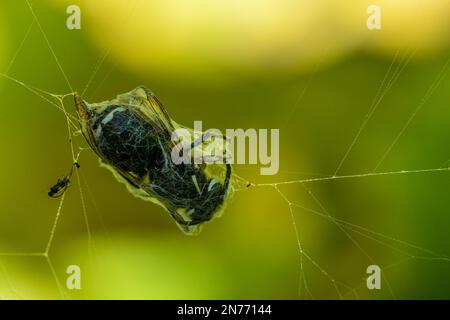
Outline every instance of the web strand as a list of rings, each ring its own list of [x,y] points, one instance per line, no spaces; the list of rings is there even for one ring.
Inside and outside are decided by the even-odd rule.
[[[356,174],[349,175],[333,176],[303,179],[286,181],[270,183],[258,183],[254,184],[255,187],[270,186],[275,186],[293,184],[303,183],[310,182],[318,182],[336,180],[349,179],[364,178],[384,176],[402,175],[413,174],[427,173],[446,172],[450,172],[450,167],[439,168],[424,169],[406,170],[393,171],[381,172],[376,172]]]
[[[435,91],[446,76],[447,75],[450,59],[448,59],[441,70],[436,78],[433,82],[420,102],[417,107],[408,119],[407,121],[386,151],[381,158],[375,167],[373,171],[377,171],[377,170],[397,143],[409,126],[417,114],[422,108]]]
[[[55,61],[65,80],[71,92],[75,92],[74,91],[66,74],[63,69],[61,64],[48,38],[46,33],[42,27],[42,26],[34,11],[34,10],[29,0],[26,0],[28,6],[41,33],[44,38],[47,45]]]
[[[389,91],[407,65],[408,65],[414,53],[410,54],[408,58],[402,63],[402,60],[399,64],[389,80],[385,88],[383,88],[384,85],[389,76],[391,70],[397,59],[399,51],[398,50],[384,77],[381,84],[371,105],[368,112],[365,117],[354,138],[335,171],[334,175],[337,175],[350,153],[357,142],[361,134],[370,120],[380,104],[383,99]]]

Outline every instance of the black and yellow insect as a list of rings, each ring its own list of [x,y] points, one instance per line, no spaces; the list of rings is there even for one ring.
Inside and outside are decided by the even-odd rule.
[[[196,233],[201,225],[220,214],[230,192],[231,164],[174,164],[171,160],[171,152],[175,144],[171,141],[172,132],[181,126],[171,119],[163,106],[149,89],[144,86],[140,86],[130,92],[118,95],[114,100],[91,104],[85,101],[76,92],[74,98],[82,133],[90,146],[100,158],[102,165],[112,171],[117,179],[126,184],[131,193],[138,197],[158,204],[167,210],[185,233],[190,234]],[[193,138],[197,138],[203,133],[196,133],[191,130]]]

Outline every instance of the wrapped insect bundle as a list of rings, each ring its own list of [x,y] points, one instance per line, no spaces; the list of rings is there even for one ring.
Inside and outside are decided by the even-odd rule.
[[[188,163],[175,164],[171,158],[171,153],[176,145],[172,140],[172,134],[176,129],[183,128],[192,135],[192,141],[201,138],[203,133],[180,126],[169,117],[165,109],[152,92],[143,85],[129,92],[119,95],[114,100],[88,104],[75,92],[75,103],[82,132],[88,143],[100,158],[101,165],[109,169],[120,182],[125,183],[129,191],[135,196],[155,203],[166,209],[186,234],[196,234],[204,223],[220,215],[230,194],[231,164],[208,163],[196,164],[193,159]],[[207,142],[201,142],[199,146],[192,144],[192,148],[203,148]]]

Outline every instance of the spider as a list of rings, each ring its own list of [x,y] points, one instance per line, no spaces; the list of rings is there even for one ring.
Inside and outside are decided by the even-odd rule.
[[[70,180],[73,172],[73,168],[76,167],[76,168],[80,168],[80,166],[78,162],[76,162],[72,165],[70,173],[63,178],[57,180],[56,184],[51,187],[49,192],[48,193],[49,196],[54,198],[58,198],[62,196],[70,185]]]
[[[110,170],[119,181],[125,183],[133,195],[155,203],[167,210],[176,222],[186,234],[195,234],[202,224],[221,214],[229,192],[232,169],[231,164],[175,164],[171,161],[170,154],[175,145],[170,138],[175,129],[181,127],[170,118],[166,110],[151,91],[144,86],[140,86],[129,92],[119,95],[114,100],[97,103],[89,103],[83,100],[78,93],[73,94],[82,134],[94,152],[99,156],[102,166]],[[202,147],[201,145],[193,143],[191,148]],[[195,133],[191,130],[194,138]]]

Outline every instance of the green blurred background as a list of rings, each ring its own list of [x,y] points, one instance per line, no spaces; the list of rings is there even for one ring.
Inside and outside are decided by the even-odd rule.
[[[102,62],[86,91],[85,99],[92,102],[107,100],[142,83],[153,90],[177,122],[191,127],[194,120],[203,120],[205,128],[280,128],[280,174],[261,178],[258,166],[235,166],[236,173],[252,182],[276,182],[332,175],[357,132],[395,56],[392,71],[413,53],[413,57],[384,97],[338,174],[370,173],[415,110],[449,58],[450,12],[448,0],[374,1],[382,8],[382,30],[369,32],[366,27],[368,1],[280,1],[276,0],[222,1],[73,1],[31,1],[37,16],[75,91],[83,91],[98,63]],[[360,229],[348,230],[354,241],[332,222],[308,210],[293,209],[303,248],[314,263],[303,257],[304,273],[310,293],[301,285],[298,247],[288,205],[272,187],[258,187],[235,193],[223,217],[207,225],[199,236],[189,238],[181,233],[169,216],[159,207],[131,196],[98,162],[92,151],[85,151],[80,157],[82,184],[92,239],[89,240],[76,179],[68,190],[49,256],[58,279],[64,287],[67,265],[80,264],[82,272],[82,291],[63,290],[65,298],[205,299],[390,298],[450,298],[450,263],[433,255]],[[45,257],[11,256],[5,253],[44,252],[59,202],[47,196],[48,188],[71,167],[71,160],[65,117],[49,103],[4,77],[0,77],[0,95],[2,100],[0,214],[0,268],[0,298],[62,298]],[[306,184],[325,208],[321,208],[299,183],[280,188],[291,201],[319,212],[325,211],[337,218],[444,255],[450,255],[450,177],[448,171],[324,181]],[[70,93],[40,30],[25,1],[0,1],[0,71],[29,84],[52,93]],[[422,107],[377,171],[390,171],[448,167],[450,127],[450,78],[446,76]],[[384,268],[382,290],[370,291],[365,288],[366,267],[372,263]],[[72,3],[81,6],[82,30],[66,29],[66,7]],[[81,136],[73,137],[76,146],[86,146]],[[67,98],[64,105],[73,113],[73,103]],[[410,255],[425,257],[407,259]]]

